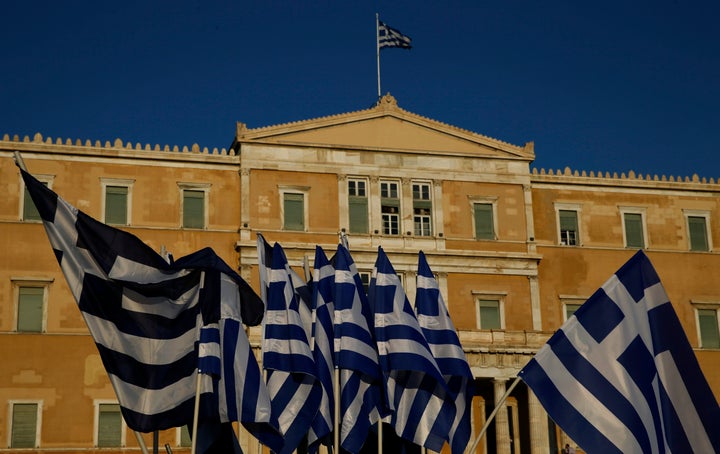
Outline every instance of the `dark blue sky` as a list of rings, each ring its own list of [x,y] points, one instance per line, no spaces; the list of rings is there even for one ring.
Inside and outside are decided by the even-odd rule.
[[[3,2],[0,12],[0,133],[111,141],[118,137],[131,143],[229,147],[238,121],[257,127],[364,109],[376,102],[375,14],[413,39],[413,50],[388,49],[381,52],[382,91],[393,94],[403,109],[518,145],[534,140],[537,168],[636,172],[662,175],[720,177],[720,34],[720,1],[606,1],[602,2],[476,1],[182,1],[51,1],[25,0]]]

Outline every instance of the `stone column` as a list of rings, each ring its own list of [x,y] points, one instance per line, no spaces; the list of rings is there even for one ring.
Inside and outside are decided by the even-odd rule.
[[[533,454],[549,454],[548,420],[548,416],[539,401],[536,395],[528,387],[528,407],[530,435],[530,452]]]
[[[510,437],[508,415],[505,402],[502,402],[502,407],[496,414],[494,419],[496,435],[496,454],[511,454],[510,445]],[[499,401],[506,392],[506,379],[493,378],[494,390],[494,395],[495,405],[497,406]]]

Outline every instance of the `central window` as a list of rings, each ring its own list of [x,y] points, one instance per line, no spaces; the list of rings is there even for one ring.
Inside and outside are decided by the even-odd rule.
[[[368,214],[368,202],[367,181],[363,179],[350,178],[348,181],[348,195],[349,217],[349,232],[354,233],[367,234],[369,229]]]
[[[400,235],[400,208],[399,185],[397,181],[380,181],[381,205],[382,233],[386,235]]]
[[[432,212],[431,187],[429,183],[412,183],[413,201],[413,214],[414,234],[417,236],[432,236]]]

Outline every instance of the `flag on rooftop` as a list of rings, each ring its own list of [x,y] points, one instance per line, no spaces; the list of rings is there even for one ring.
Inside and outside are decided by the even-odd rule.
[[[347,248],[339,244],[334,259],[335,275],[334,330],[335,338],[334,342],[335,364],[340,374],[340,387],[339,394],[341,419],[338,423],[340,430],[340,444],[343,449],[354,454],[359,452],[368,437],[371,426],[379,421],[384,412],[381,408],[382,404],[381,376],[373,331],[372,314],[366,294],[356,266]]]
[[[549,340],[519,374],[536,395],[550,416],[578,445],[589,453],[703,453],[720,452],[720,408],[700,368],[694,353],[658,276],[647,256],[640,250],[591,296]]]
[[[392,412],[390,422],[399,436],[438,453],[446,441],[455,417],[455,406],[451,395],[406,296],[399,278],[382,248],[378,248],[378,255],[370,286],[369,297],[375,313],[375,331],[381,368],[384,378],[388,405]]]
[[[382,21],[378,21],[378,49],[397,47],[398,48],[411,49],[411,38],[403,34],[398,30],[390,27]]]
[[[272,431],[267,391],[258,377],[259,369],[240,324],[255,325],[261,321],[263,305],[260,299],[242,279],[209,248],[204,249],[170,263],[132,234],[105,225],[76,209],[25,171],[21,171],[26,186],[41,217],[53,250],[95,343],[119,402],[124,420],[133,431],[148,432],[186,425],[192,420],[198,367],[213,375],[215,379],[202,381],[202,410],[198,419],[213,422],[240,421],[256,429]],[[197,349],[203,349],[202,361]]]
[[[419,324],[431,351],[446,382],[455,404],[456,412],[454,420],[449,432],[448,439],[452,452],[461,454],[465,451],[471,435],[470,407],[474,391],[474,379],[458,336],[449,314],[443,298],[439,290],[439,285],[428,264],[424,253],[420,251],[418,261],[418,271],[415,307]]]
[[[308,432],[321,402],[322,390],[305,326],[310,322],[302,320],[300,305],[304,304],[298,299],[293,283],[292,271],[281,245],[274,243],[271,266],[268,276],[267,310],[265,315],[264,334],[262,343],[263,367],[267,372],[266,382],[272,402],[273,415],[277,417],[283,441],[282,449],[274,450],[280,454],[289,454],[297,448]]]
[[[313,326],[313,355],[322,389],[322,395],[320,407],[312,423],[310,432],[308,436],[308,451],[312,454],[317,452],[320,444],[332,444],[331,434],[334,427],[334,415],[335,403],[333,390],[334,374],[333,345],[334,339],[333,326],[334,308],[333,297],[334,289],[335,271],[320,246],[316,246],[313,276],[313,308],[315,315]]]

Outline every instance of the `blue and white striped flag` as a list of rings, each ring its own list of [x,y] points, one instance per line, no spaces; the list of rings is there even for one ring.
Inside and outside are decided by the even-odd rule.
[[[269,276],[268,299],[264,325],[264,335],[262,343],[263,357],[263,367],[267,372],[266,382],[272,403],[273,415],[277,417],[284,442],[282,449],[275,451],[281,454],[287,454],[296,449],[308,432],[319,408],[322,396],[322,388],[317,376],[317,371],[304,322],[301,317],[301,303],[296,294],[292,276],[293,271],[290,267],[282,247],[275,242]]]
[[[378,21],[378,46],[380,49],[387,48],[396,48],[411,49],[411,38],[401,33],[400,31],[388,26],[388,25],[381,21]]]
[[[42,218],[49,240],[72,293],[92,335],[120,404],[124,420],[132,430],[148,432],[186,425],[192,420],[198,367],[216,375],[217,380],[204,380],[201,420],[226,422],[238,419],[261,430],[272,431],[268,395],[262,381],[258,381],[258,368],[240,324],[257,325],[262,317],[262,302],[247,284],[210,249],[205,249],[170,263],[133,235],[98,222],[69,204],[26,172],[21,171],[25,184]],[[221,365],[229,361],[233,367]],[[225,391],[216,393],[218,386]],[[244,411],[253,406],[253,412]]]
[[[371,304],[375,312],[375,328],[380,364],[384,377],[388,403],[392,411],[391,422],[398,436],[439,453],[455,419],[455,406],[446,384],[410,305],[397,275],[383,249],[379,248],[369,293]]]
[[[446,382],[449,390],[454,399],[456,414],[448,435],[452,453],[463,453],[467,446],[471,435],[471,423],[470,418],[471,404],[474,393],[474,380],[464,352],[442,296],[437,282],[428,264],[424,253],[420,250],[418,262],[418,271],[415,307],[419,324],[431,351]]]
[[[316,246],[313,276],[313,309],[315,315],[313,325],[313,354],[323,392],[319,410],[314,418],[308,438],[308,452],[312,454],[317,452],[320,444],[332,444],[331,434],[334,427],[334,413],[335,405],[333,387],[334,365],[333,352],[334,332],[333,328],[334,308],[333,298],[334,288],[334,269],[320,246]]]
[[[382,404],[381,376],[375,342],[372,330],[372,313],[357,269],[347,249],[339,244],[335,257],[335,284],[334,339],[335,366],[340,369],[340,389],[339,393],[341,421],[339,421],[341,447],[354,454],[359,452],[368,437],[371,426],[379,421],[384,412],[381,408]]]
[[[720,453],[720,409],[701,371],[694,353],[655,270],[645,254],[639,251],[612,276],[549,340],[519,374],[536,395],[552,419],[581,447],[589,453]]]

